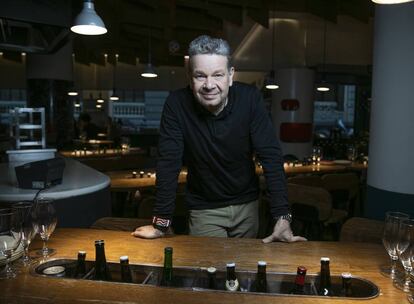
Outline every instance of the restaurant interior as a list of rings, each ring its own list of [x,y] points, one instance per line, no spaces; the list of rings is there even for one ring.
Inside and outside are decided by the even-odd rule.
[[[58,156],[83,165],[101,175],[97,186],[90,180],[83,187],[99,188],[59,197],[61,213],[72,213],[72,220],[61,219],[59,226],[111,226],[131,229],[139,223],[149,222],[155,197],[155,169],[157,158],[158,132],[163,105],[170,91],[187,86],[186,68],[188,63],[187,48],[190,41],[201,34],[226,38],[232,49],[232,63],[235,68],[235,80],[254,85],[260,90],[282,148],[295,232],[312,240],[338,240],[346,235],[348,226],[358,231],[362,224],[380,241],[381,233],[376,229],[393,200],[395,209],[413,213],[413,167],[411,159],[410,123],[404,114],[412,105],[398,103],[397,99],[404,99],[405,81],[400,83],[392,102],[399,109],[383,119],[391,130],[385,131],[371,115],[385,111],[389,105],[381,105],[375,112],[373,95],[382,95],[387,79],[379,80],[375,88],[375,54],[382,34],[375,30],[376,4],[370,1],[218,1],[100,1],[95,4],[96,13],[104,23],[107,33],[100,35],[81,35],[70,30],[73,21],[82,9],[83,1],[6,1],[1,12],[0,79],[1,158],[5,169],[10,162],[23,163],[25,157],[32,161]],[[180,175],[173,225],[176,233],[187,233],[185,195],[186,167]],[[266,189],[264,185],[259,199],[262,205],[260,238],[269,232]],[[80,220],[64,205],[73,200],[89,203],[88,216]],[[23,190],[20,196],[14,190],[3,187],[6,193],[2,201],[28,200],[35,191]],[[396,144],[394,131],[407,136],[404,146],[387,147]],[[372,144],[373,136],[387,138],[376,144]],[[258,176],[262,175],[260,162],[256,161]],[[3,176],[3,183],[7,183],[11,173]],[[403,129],[396,127],[401,117]],[[408,40],[406,48],[412,47],[412,42]],[[376,73],[388,73],[378,68]]]
[[[163,105],[170,92],[187,85],[188,43],[196,37],[205,34],[226,39],[231,47],[236,80],[256,86],[260,91],[282,148],[294,233],[316,241],[356,241],[381,243],[385,212],[391,210],[414,214],[413,122],[412,83],[414,59],[410,16],[414,16],[413,3],[384,7],[369,0],[303,0],[233,1],[229,0],[197,1],[108,0],[97,1],[3,0],[0,15],[0,112],[1,204],[33,199],[38,190],[18,188],[14,168],[24,163],[59,157],[66,161],[61,183],[44,190],[41,194],[55,199],[59,226],[133,231],[137,227],[151,222],[153,205],[156,199],[155,189],[158,136]],[[187,170],[183,166],[179,179],[173,225],[175,234],[188,234],[185,198]],[[94,3],[94,13],[100,20],[102,33],[85,35],[73,32],[74,21],[85,7]],[[256,170],[261,182],[259,239],[267,236],[272,229],[261,163],[256,159]],[[391,22],[401,15],[400,23]]]
[[[412,93],[414,74],[414,0],[407,0],[2,0],[0,13],[0,303],[259,303],[326,303],[326,296],[340,303],[414,303],[414,102]],[[163,151],[158,141],[169,125],[162,123],[165,103],[170,94],[190,85],[188,44],[201,35],[222,38],[229,43],[235,81],[245,83],[256,90],[262,117],[268,116],[283,153],[275,166],[259,153],[246,156],[258,196],[258,232],[256,238],[221,238],[190,233],[191,224],[189,202],[196,169],[185,160],[178,175],[173,221],[153,216],[162,198],[162,174],[157,175],[157,162]],[[275,191],[266,179],[272,166],[284,169],[287,198],[290,213],[273,218]],[[249,147],[258,142],[256,133],[249,128]],[[134,230],[140,228],[153,231],[152,237],[144,237]]]

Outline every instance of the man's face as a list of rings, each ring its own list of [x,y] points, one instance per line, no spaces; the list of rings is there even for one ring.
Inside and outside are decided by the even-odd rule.
[[[227,99],[229,88],[233,82],[234,68],[228,69],[227,64],[228,64],[226,56],[218,55],[203,54],[199,55],[191,56],[190,69],[190,85],[193,91],[194,96],[201,105],[211,112],[215,112]]]

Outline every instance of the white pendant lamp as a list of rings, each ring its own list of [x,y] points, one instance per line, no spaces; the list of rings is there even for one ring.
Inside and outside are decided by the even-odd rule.
[[[85,35],[101,35],[107,33],[107,30],[103,21],[97,14],[94,8],[93,0],[85,0],[83,4],[83,9],[76,18],[72,27],[71,28],[72,31],[78,34]]]
[[[158,76],[154,68],[151,63],[151,28],[149,31],[149,35],[148,54],[148,63],[143,73],[141,73],[141,76],[147,78],[154,78]]]
[[[276,20],[274,17],[275,6],[273,9],[273,18],[272,37],[272,69],[267,77],[266,76],[265,83],[265,88],[271,90],[275,90],[279,88],[279,86],[276,82],[275,71],[274,66],[274,62],[275,42],[275,28]]]
[[[328,20],[324,19],[324,28],[323,47],[323,64],[322,75],[322,79],[321,83],[319,83],[316,89],[317,91],[321,92],[325,92],[330,91],[330,88],[327,86],[325,78],[326,76],[326,45],[327,25],[327,21]]]

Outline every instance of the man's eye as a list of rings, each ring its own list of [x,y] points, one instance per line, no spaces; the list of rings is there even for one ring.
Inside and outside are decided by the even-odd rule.
[[[224,77],[224,74],[215,74],[214,77],[216,78],[220,78]]]
[[[206,79],[205,78],[205,76],[203,75],[195,75],[194,77],[198,80]]]

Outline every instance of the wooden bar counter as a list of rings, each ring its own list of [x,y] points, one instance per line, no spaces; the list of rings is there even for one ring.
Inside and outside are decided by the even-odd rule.
[[[295,273],[298,265],[305,265],[308,269],[308,274],[315,274],[320,270],[320,256],[328,256],[331,260],[331,275],[338,275],[347,270],[354,275],[370,280],[380,288],[380,296],[369,300],[337,298],[309,297],[292,295],[271,296],[258,294],[217,292],[211,291],[196,291],[140,285],[57,278],[49,278],[33,275],[27,272],[22,272],[13,280],[0,280],[0,303],[150,303],[345,303],[389,304],[396,303],[407,303],[406,294],[394,287],[391,281],[379,274],[379,267],[389,262],[384,248],[380,244],[328,242],[307,242],[290,244],[282,243],[262,244],[260,239],[229,239],[182,236],[174,236],[153,240],[145,240],[132,237],[128,232],[85,229],[57,229],[52,236],[49,244],[51,248],[57,249],[57,253],[52,258],[65,258],[76,259],[78,250],[87,250],[87,260],[94,260],[95,256],[94,240],[105,239],[107,261],[118,262],[121,255],[128,255],[131,264],[163,265],[164,246],[174,247],[173,266],[214,266],[223,270],[227,261],[236,261],[236,270],[256,270],[257,260],[264,260],[268,262],[267,271],[288,272]],[[31,245],[36,249],[42,245],[37,241]]]

